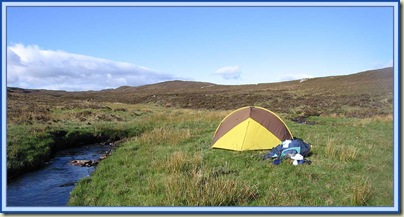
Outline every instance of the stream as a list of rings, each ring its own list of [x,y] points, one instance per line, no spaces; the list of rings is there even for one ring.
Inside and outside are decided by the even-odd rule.
[[[68,202],[70,194],[77,182],[81,179],[90,175],[95,169],[95,167],[87,167],[75,166],[68,163],[74,160],[97,160],[108,151],[112,149],[111,145],[92,144],[76,148],[67,149],[59,151],[51,161],[41,169],[27,173],[7,183],[6,202],[6,206],[66,206]]]

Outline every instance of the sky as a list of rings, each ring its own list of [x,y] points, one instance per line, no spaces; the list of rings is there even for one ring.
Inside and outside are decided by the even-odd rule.
[[[45,89],[75,91],[108,89],[123,86],[136,86],[172,80],[181,80],[207,82],[218,84],[245,84],[270,83],[297,79],[350,74],[373,69],[393,66],[393,7],[95,7],[55,7],[7,7],[6,17],[7,69],[7,86],[34,89]]]

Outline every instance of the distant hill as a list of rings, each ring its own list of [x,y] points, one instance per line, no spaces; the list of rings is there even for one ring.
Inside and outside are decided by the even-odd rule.
[[[185,81],[177,80],[173,80],[175,81],[169,81],[153,84],[135,87],[126,86],[120,87],[114,90],[105,90],[108,91],[125,92],[129,91],[134,92],[143,92],[154,93],[183,92],[187,92],[194,89],[199,90],[199,88],[203,88],[207,87],[216,86],[216,84],[203,82]]]
[[[200,109],[235,109],[243,106],[254,105],[263,106],[277,112],[290,113],[300,109],[305,112],[310,112],[318,115],[324,113],[335,113],[347,106],[370,109],[375,114],[392,112],[394,68],[389,68],[365,71],[349,75],[324,77],[275,83],[266,83],[247,85],[219,85],[211,83],[177,80],[135,87],[125,86],[114,89],[95,91],[87,91],[75,92],[40,90],[26,90],[19,88],[7,87],[8,100],[27,100],[36,99],[43,103],[56,104],[66,101],[78,101],[136,103],[151,103],[167,107],[174,107]]]

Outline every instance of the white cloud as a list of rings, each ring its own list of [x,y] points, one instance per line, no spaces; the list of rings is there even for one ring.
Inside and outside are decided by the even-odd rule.
[[[307,74],[291,74],[287,75],[283,75],[279,80],[280,81],[288,81],[297,80],[306,79],[313,78],[314,76]]]
[[[240,79],[241,75],[241,71],[239,66],[225,66],[227,67],[223,67],[217,70],[216,73],[217,75],[221,75],[223,79],[229,80],[233,79],[235,80]]]
[[[48,89],[73,91],[82,90],[98,90],[110,88],[114,88],[125,85],[135,86],[176,79],[171,75],[157,72],[147,68],[129,63],[116,61],[60,51],[42,49],[35,45],[15,44],[7,47],[7,86],[35,89]]]

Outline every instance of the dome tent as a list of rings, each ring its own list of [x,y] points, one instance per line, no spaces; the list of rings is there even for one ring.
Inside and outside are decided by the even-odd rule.
[[[271,149],[275,147],[285,140],[289,140],[293,139],[292,134],[282,119],[271,111],[261,107],[251,106],[240,108],[232,112],[223,119],[216,130],[213,139],[212,148],[219,148],[239,151],[250,150],[260,150]]]

